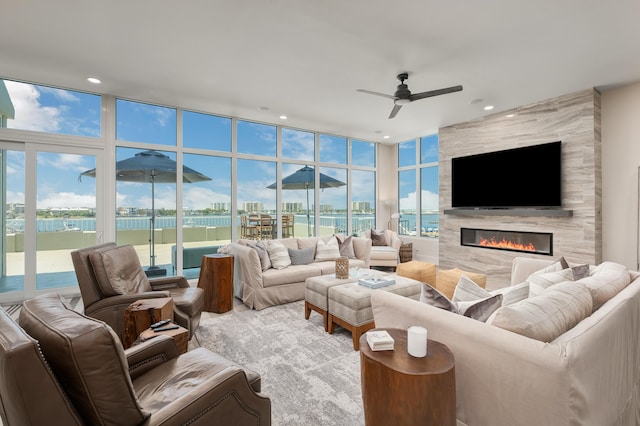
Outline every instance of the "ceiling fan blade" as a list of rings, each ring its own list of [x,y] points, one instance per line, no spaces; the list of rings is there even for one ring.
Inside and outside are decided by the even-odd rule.
[[[392,110],[388,118],[391,119],[395,117],[399,111],[401,109],[402,105],[398,105],[396,104]]]
[[[461,85],[457,85],[459,86],[454,86],[446,88],[429,91],[413,94],[410,96],[410,100],[413,101],[430,97],[451,93],[461,91],[464,89]]]
[[[360,92],[373,95],[385,97],[390,99],[395,100],[395,97],[392,95],[371,91],[363,89],[357,89],[358,92]]]

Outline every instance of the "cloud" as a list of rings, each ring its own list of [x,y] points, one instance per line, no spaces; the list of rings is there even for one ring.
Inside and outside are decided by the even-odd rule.
[[[427,190],[422,190],[421,194],[422,208],[423,211],[438,211],[439,207],[438,196],[439,195]],[[412,212],[416,210],[416,192],[410,192],[407,196],[400,199],[400,211],[406,210]]]
[[[60,109],[41,105],[39,99],[40,93],[34,85],[14,82],[6,80],[4,81],[14,106],[15,112],[15,119],[7,121],[7,127],[25,130],[48,132],[58,132],[61,126],[60,124],[62,120]]]
[[[84,195],[71,192],[48,192],[46,198],[37,200],[37,208],[40,209],[65,207],[69,208],[96,207],[96,199],[95,195],[87,194]]]

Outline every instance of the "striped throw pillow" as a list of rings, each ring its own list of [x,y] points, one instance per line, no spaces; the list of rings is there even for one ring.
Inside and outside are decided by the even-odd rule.
[[[291,260],[287,248],[281,243],[277,241],[273,240],[267,240],[267,249],[271,263],[272,267],[279,270],[283,269],[291,265]]]
[[[334,260],[340,257],[340,253],[338,244],[337,240],[334,235],[326,244],[320,237],[317,241],[315,262],[325,261],[329,261]]]

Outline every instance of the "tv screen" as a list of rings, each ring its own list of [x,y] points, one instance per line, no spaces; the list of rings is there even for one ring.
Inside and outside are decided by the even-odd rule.
[[[454,158],[452,160],[452,208],[515,208],[519,207],[538,208],[548,208],[561,207],[561,141],[505,150]]]

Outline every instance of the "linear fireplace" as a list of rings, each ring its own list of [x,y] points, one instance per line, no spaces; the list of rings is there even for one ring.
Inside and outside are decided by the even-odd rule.
[[[553,233],[510,231],[461,228],[461,245],[466,246],[478,247],[492,249],[522,252],[532,253],[553,256]]]

